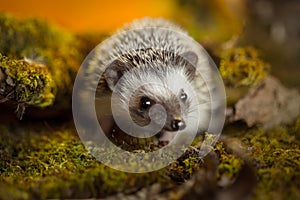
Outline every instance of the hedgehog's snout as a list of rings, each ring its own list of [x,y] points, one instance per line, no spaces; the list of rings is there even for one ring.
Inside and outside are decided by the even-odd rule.
[[[177,119],[175,119],[171,121],[171,127],[173,131],[183,130],[186,126],[185,122],[183,120]]]

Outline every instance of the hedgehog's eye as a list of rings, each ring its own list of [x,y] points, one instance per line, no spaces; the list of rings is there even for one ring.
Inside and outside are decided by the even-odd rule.
[[[153,100],[152,100],[146,96],[142,96],[144,97],[141,97],[140,103],[140,107],[143,109],[147,109],[151,107],[154,103]]]
[[[185,102],[187,99],[187,95],[182,89],[180,96],[181,101]]]

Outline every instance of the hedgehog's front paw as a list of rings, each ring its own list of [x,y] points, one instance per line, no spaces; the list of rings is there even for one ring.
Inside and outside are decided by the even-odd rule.
[[[159,142],[162,143],[166,143],[164,142],[168,143],[172,141],[176,135],[176,132],[165,131],[163,132],[162,132],[159,138]]]

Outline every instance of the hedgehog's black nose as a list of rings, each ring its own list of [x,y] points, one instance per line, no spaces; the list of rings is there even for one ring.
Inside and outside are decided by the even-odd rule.
[[[175,121],[174,119],[171,123],[171,127],[173,131],[183,130],[186,126],[184,122],[185,121],[175,119]]]

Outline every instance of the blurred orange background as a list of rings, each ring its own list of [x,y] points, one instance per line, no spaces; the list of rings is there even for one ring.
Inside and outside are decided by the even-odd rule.
[[[21,18],[26,17],[38,17],[54,23],[66,29],[77,32],[96,31],[111,31],[117,28],[123,24],[131,21],[136,18],[140,18],[146,16],[169,18],[172,14],[174,6],[172,0],[130,0],[126,1],[118,0],[84,0],[86,1],[78,0],[44,0],[40,1],[34,0],[0,0],[0,11],[5,11],[11,13],[16,16]]]

